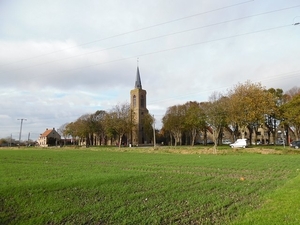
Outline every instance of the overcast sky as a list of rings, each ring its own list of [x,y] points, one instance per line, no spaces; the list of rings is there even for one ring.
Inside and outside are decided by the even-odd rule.
[[[28,119],[23,123],[22,140],[27,140],[29,132],[31,139],[35,140],[47,128],[59,128],[62,124],[74,121],[82,115],[100,110],[108,111],[118,104],[130,103],[130,90],[134,88],[138,57],[143,89],[147,90],[147,109],[157,118],[156,127],[161,128],[161,119],[168,107],[190,101],[206,101],[214,91],[225,93],[235,85],[246,81],[259,82],[267,88],[281,88],[285,91],[300,85],[300,25],[292,25],[300,21],[300,0],[153,0],[149,1],[135,0],[1,0],[0,5],[0,138],[11,136],[17,140],[19,136],[21,118]]]

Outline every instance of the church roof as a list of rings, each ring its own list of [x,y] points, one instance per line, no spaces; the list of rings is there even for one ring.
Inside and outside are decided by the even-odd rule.
[[[137,71],[135,84],[135,88],[140,89],[142,89],[141,79],[140,76],[139,67],[137,67]]]

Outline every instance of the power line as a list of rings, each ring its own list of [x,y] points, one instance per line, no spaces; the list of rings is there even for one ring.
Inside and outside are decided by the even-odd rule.
[[[251,32],[244,33],[225,37],[215,39],[207,41],[198,42],[186,45],[169,48],[151,52],[145,53],[140,54],[124,58],[121,58],[104,62],[94,64],[82,67],[75,68],[58,72],[46,74],[46,76],[47,76],[60,73],[65,73],[93,67],[123,61],[139,57],[143,57],[147,56],[161,53],[190,47],[199,45],[204,44],[215,42],[223,40],[227,40],[227,39],[240,37],[252,34],[279,29],[288,27],[294,24],[288,24],[290,25],[285,25],[269,28],[264,29]],[[36,75],[39,76],[41,75]]]
[[[251,2],[255,1],[253,0],[249,0],[247,1],[227,6],[222,7],[215,9],[199,13],[183,17],[175,19],[160,23],[148,26],[134,30],[114,35],[100,39],[89,42],[76,45],[72,46],[73,47],[66,48],[51,52],[39,55],[29,58],[27,58],[13,62],[0,65],[1,67],[13,64],[20,62],[22,62],[33,59],[38,58],[67,50],[82,46],[88,45],[99,42],[117,37],[123,36],[125,35],[134,33],[152,28],[179,21],[194,17],[214,12],[233,7],[237,6]]]
[[[46,76],[47,76],[60,73],[65,73],[93,67],[123,61],[131,59],[135,59],[138,57],[143,57],[147,56],[161,53],[185,48],[214,42],[228,39],[233,38],[249,35],[251,34],[274,30],[284,28],[295,24],[288,24],[290,25],[285,25],[269,28],[263,29],[261,30],[234,35],[221,38],[214,39],[212,40],[199,42],[187,45],[179,46],[171,48],[164,49],[152,52],[145,53],[132,56],[124,58],[117,59],[99,63],[94,64],[82,67],[76,68],[71,69],[53,73],[46,74]],[[36,75],[39,76],[41,75]]]
[[[202,26],[185,30],[180,31],[154,37],[141,40],[127,43],[120,45],[113,46],[108,48],[98,50],[86,53],[73,56],[61,59],[49,61],[47,62],[21,68],[7,71],[4,71],[0,73],[1,74],[9,72],[17,71],[21,70],[49,64],[55,62],[61,62],[61,61],[79,57],[82,56],[96,53],[100,52],[114,49],[131,45],[144,42],[162,38],[165,37],[171,36],[184,33],[201,29],[219,25],[237,21],[254,17],[268,14],[281,11],[288,10],[294,8],[300,7],[300,5],[296,5],[296,6],[289,7],[270,11],[252,15],[242,17],[225,21],[220,22]],[[296,23],[292,25],[299,25]]]

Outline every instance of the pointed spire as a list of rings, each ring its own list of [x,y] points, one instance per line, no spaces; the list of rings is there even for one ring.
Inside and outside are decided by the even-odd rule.
[[[141,78],[140,79],[139,67],[137,67],[137,71],[135,84],[135,88],[140,89],[142,89]]]
[[[137,66],[137,71],[135,84],[135,88],[140,89],[142,89],[141,78],[140,79],[139,65],[138,65]],[[138,63],[138,61],[137,59],[137,65]]]

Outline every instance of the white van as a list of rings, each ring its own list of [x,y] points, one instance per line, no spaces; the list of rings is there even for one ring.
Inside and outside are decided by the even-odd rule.
[[[238,139],[232,144],[229,145],[233,148],[245,148],[247,145],[247,139]]]

